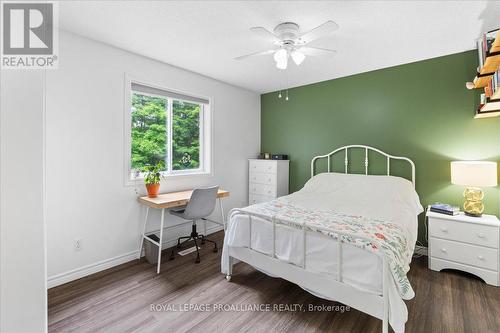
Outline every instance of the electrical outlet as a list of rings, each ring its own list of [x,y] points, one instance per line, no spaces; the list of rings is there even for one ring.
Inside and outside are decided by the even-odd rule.
[[[82,239],[75,239],[74,244],[74,250],[77,251],[81,251],[82,249]]]

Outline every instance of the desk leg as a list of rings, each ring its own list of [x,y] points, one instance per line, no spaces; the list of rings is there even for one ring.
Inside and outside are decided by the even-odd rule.
[[[226,227],[225,216],[223,207],[222,200],[221,198],[218,198],[220,209],[222,219],[223,227],[224,231],[226,231]]]
[[[146,212],[143,229],[141,237],[140,245],[139,249],[138,258],[139,260],[141,257],[143,246],[146,229],[148,216],[149,214],[149,205],[146,210]]]
[[[163,238],[164,220],[165,209],[162,209],[161,214],[160,234],[159,241],[158,261],[157,266],[157,274],[159,274],[160,273],[161,257],[162,246],[163,242],[162,243]]]

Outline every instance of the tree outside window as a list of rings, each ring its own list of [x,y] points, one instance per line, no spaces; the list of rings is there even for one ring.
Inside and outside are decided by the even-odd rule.
[[[195,170],[200,168],[200,133],[203,105],[159,96],[155,96],[137,92],[132,92],[131,115],[131,170],[143,170],[145,166],[154,165],[162,159],[165,163],[165,172],[188,170]],[[171,143],[169,137],[169,127],[171,131]]]

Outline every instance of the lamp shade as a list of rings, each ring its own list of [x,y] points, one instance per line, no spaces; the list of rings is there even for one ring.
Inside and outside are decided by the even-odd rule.
[[[497,186],[497,162],[479,161],[453,161],[451,164],[451,184],[476,187],[492,187]]]

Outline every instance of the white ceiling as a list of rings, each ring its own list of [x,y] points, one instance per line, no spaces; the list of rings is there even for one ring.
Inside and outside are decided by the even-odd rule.
[[[247,1],[68,1],[60,3],[60,22],[61,28],[111,45],[238,86],[258,92],[274,91],[286,86],[298,86],[472,49],[480,32],[500,26],[500,2],[494,1]],[[341,28],[329,36],[315,41],[314,46],[338,49],[338,55],[330,58],[308,57],[299,68],[292,64],[286,72],[276,69],[271,55],[237,62],[234,57],[256,51],[268,49],[270,44],[252,33],[248,28],[260,25],[271,30],[278,24],[285,21],[297,22],[304,31],[311,29],[328,20],[335,20]]]

